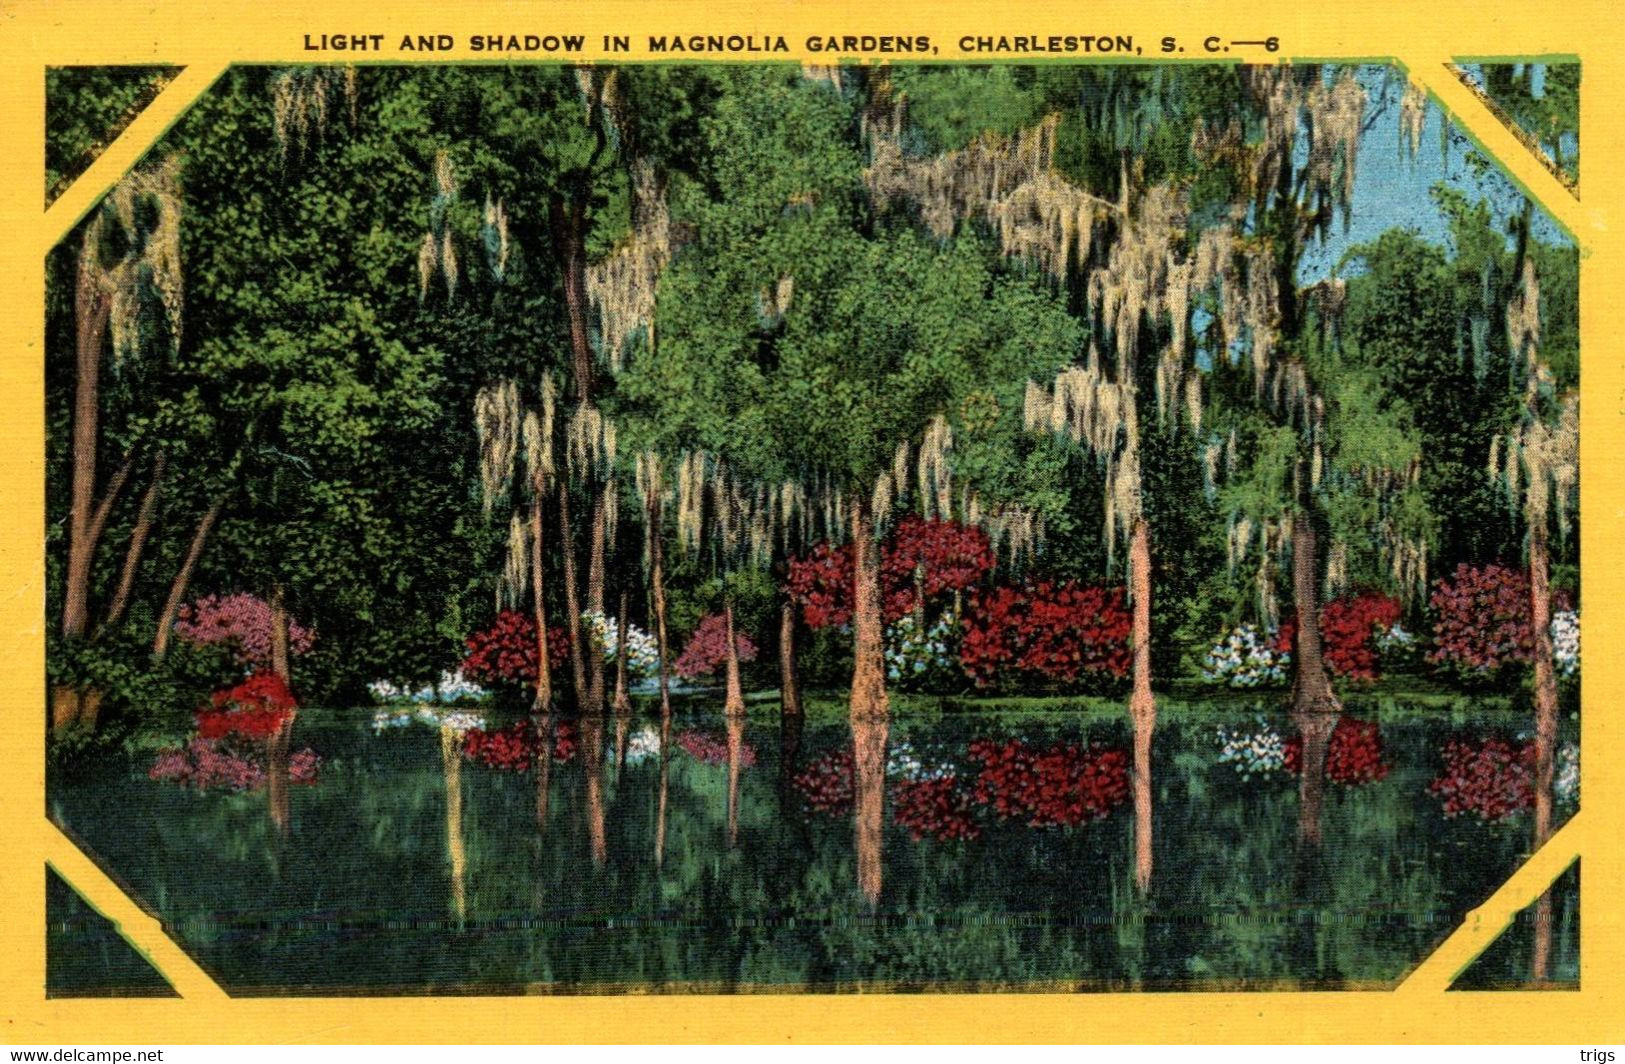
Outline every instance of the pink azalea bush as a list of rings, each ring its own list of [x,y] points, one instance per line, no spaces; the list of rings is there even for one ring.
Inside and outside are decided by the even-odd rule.
[[[709,614],[701,621],[672,667],[677,675],[685,680],[693,680],[711,673],[725,664],[727,656],[727,624],[724,614]],[[759,650],[748,636],[735,629],[735,644],[739,660],[743,663],[753,661]]]
[[[267,783],[267,770],[258,756],[242,752],[221,741],[197,736],[186,747],[161,750],[148,772],[149,778],[203,791],[222,790],[245,792],[259,789]],[[321,758],[309,748],[290,755],[289,761],[289,781],[294,784],[312,784],[316,782]]]
[[[255,666],[269,665],[271,657],[272,610],[269,604],[251,593],[238,593],[229,595],[209,595],[180,607],[174,629],[179,637],[192,644],[202,646],[225,644],[232,646],[241,662]],[[289,652],[297,656],[308,652],[314,644],[316,634],[289,618]]]

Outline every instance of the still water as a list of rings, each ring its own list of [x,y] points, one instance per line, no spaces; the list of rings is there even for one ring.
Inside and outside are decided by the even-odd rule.
[[[533,733],[486,735],[415,723],[375,730],[371,710],[302,713],[290,745],[320,755],[313,782],[236,792],[150,779],[151,756],[51,784],[51,814],[164,921],[171,934],[232,994],[615,992],[626,989],[710,992],[777,990],[1368,988],[1395,984],[1503,881],[1528,852],[1528,813],[1489,823],[1472,814],[1449,817],[1428,783],[1439,775],[1444,742],[1516,730],[1399,720],[1371,730],[1381,756],[1328,783],[1318,850],[1299,845],[1298,783],[1288,767],[1247,776],[1218,758],[1217,726],[1252,722],[1217,709],[1162,726],[1153,751],[1154,869],[1148,894],[1136,890],[1132,807],[1124,774],[1125,724],[1056,714],[1041,723],[965,713],[928,721],[903,718],[856,736],[848,724],[782,726],[775,715],[726,722],[720,713],[683,712],[665,733],[649,719],[554,723],[550,759]],[[1565,877],[1554,896],[1552,976],[1575,980],[1578,954],[1574,877]],[[1528,950],[1507,946],[1474,968],[1476,985],[1508,985],[1527,978]],[[59,993],[105,980],[89,961],[56,965]]]

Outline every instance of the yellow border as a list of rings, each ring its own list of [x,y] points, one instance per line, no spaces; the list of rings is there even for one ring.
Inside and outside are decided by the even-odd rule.
[[[0,752],[7,838],[0,852],[0,992],[6,1041],[17,1043],[556,1041],[700,1041],[1505,1042],[1614,1043],[1625,1034],[1622,865],[1617,827],[1625,805],[1620,711],[1625,673],[1625,568],[1615,563],[1625,486],[1613,463],[1625,448],[1625,372],[1611,345],[1625,330],[1625,189],[1622,184],[1625,23],[1608,0],[1580,0],[1487,10],[1468,0],[1336,5],[1280,0],[1157,0],[1064,8],[1039,0],[1019,0],[994,10],[975,3],[727,0],[562,0],[548,5],[479,0],[461,3],[252,3],[0,0],[0,97],[7,150],[0,187],[0,259],[8,307],[0,322],[0,476],[6,505],[0,507],[0,690],[6,693]],[[773,58],[825,60],[801,48],[810,34],[932,34],[943,60],[976,61],[953,47],[961,33],[1131,33],[1154,60],[1158,38],[1177,35],[1199,59],[1202,38],[1281,38],[1279,54],[1253,50],[1247,61],[1392,55],[1582,246],[1582,577],[1586,591],[1585,808],[1393,992],[992,995],[326,999],[231,999],[44,816],[43,304],[45,252],[230,63],[400,61],[421,55],[304,52],[304,32],[449,33],[460,41],[475,33],[632,33],[634,49],[615,60],[651,59],[638,32],[784,34],[793,51]],[[1449,71],[1453,56],[1573,54],[1584,64],[1581,121],[1586,164],[1582,206]],[[172,64],[186,69],[49,209],[44,209],[44,67],[83,64]],[[44,867],[49,861],[170,978],[181,999],[98,1001],[44,999]],[[1577,855],[1583,855],[1581,990],[1574,992],[1444,992],[1454,976]],[[487,58],[459,50],[428,58],[459,61]]]

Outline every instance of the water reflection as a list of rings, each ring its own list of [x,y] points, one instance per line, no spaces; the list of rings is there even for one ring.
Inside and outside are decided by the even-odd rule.
[[[327,991],[381,986],[439,990],[620,985],[706,988],[1049,984],[1094,989],[1385,985],[1402,976],[1520,863],[1529,845],[1527,811],[1500,818],[1453,814],[1439,798],[1441,729],[1417,724],[1372,728],[1353,721],[1329,739],[1315,824],[1323,844],[1307,847],[1295,765],[1313,760],[1289,741],[1253,772],[1220,759],[1215,727],[1165,722],[1154,746],[1157,886],[1148,896],[1135,889],[1140,857],[1129,727],[1119,720],[1017,724],[968,714],[931,722],[879,718],[824,726],[786,717],[771,747],[748,741],[773,724],[710,713],[616,737],[605,720],[537,720],[481,734],[413,724],[375,733],[351,719],[300,716],[300,738],[327,758],[318,785],[291,787],[295,815],[279,826],[260,795],[161,783],[142,763],[126,774],[54,784],[60,815],[235,990],[297,987]],[[1554,977],[1569,978],[1575,928],[1561,895],[1548,921]],[[1525,936],[1509,981],[1527,979],[1533,958]],[[422,914],[451,914],[459,927],[430,932]],[[299,845],[270,844],[287,829]]]

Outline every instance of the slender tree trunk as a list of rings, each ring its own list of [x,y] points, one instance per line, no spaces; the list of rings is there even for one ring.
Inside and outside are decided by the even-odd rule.
[[[879,551],[874,538],[874,521],[867,502],[860,498],[853,502],[854,596],[854,669],[850,701],[850,715],[854,721],[861,719],[883,719],[889,717],[889,703],[885,685],[884,656],[884,621],[880,586]]]
[[[799,716],[802,712],[802,707],[796,668],[795,632],[796,628],[796,606],[788,594],[781,606],[779,647],[781,692],[781,715]]]
[[[744,714],[730,714],[725,717],[728,763],[728,785],[726,819],[728,844],[731,848],[737,844],[739,816],[739,786],[742,758],[745,718]]]
[[[1529,533],[1531,616],[1534,656],[1535,749],[1536,753],[1532,849],[1538,849],[1551,837],[1553,824],[1553,775],[1559,718],[1558,695],[1551,630],[1551,598],[1547,531],[1542,515],[1531,515]],[[1548,889],[1537,901],[1531,975],[1532,981],[1541,982],[1547,979],[1551,952],[1551,893]]]
[[[623,716],[630,716],[632,709],[628,686],[628,624],[629,594],[624,589],[620,594],[619,615],[617,622],[616,679],[613,705],[616,713]]]
[[[462,736],[448,725],[441,725],[441,752],[446,801],[446,840],[450,872],[451,899],[453,912],[459,924],[466,918],[466,852],[463,834],[463,798],[461,784]]]
[[[1134,741],[1135,881],[1141,891],[1149,890],[1153,868],[1153,805],[1151,751],[1156,721],[1156,706],[1152,688],[1151,633],[1152,564],[1149,525],[1142,517],[1135,524],[1131,534],[1130,567],[1132,595],[1133,687],[1130,706]]]
[[[293,710],[268,741],[268,792],[271,820],[278,834],[285,836],[290,828],[289,761],[292,729],[298,710]],[[292,690],[289,641],[289,620],[285,602],[285,587],[280,582],[273,584],[270,598],[271,616],[271,670]]]
[[[606,519],[605,488],[599,485],[593,505],[590,531],[588,578],[588,610],[602,619],[606,619],[605,602],[605,539]],[[588,712],[602,714],[606,708],[605,689],[605,666],[602,643],[596,639],[588,639],[587,647]]]
[[[585,208],[582,202],[566,202],[562,196],[555,196],[550,202],[549,207],[556,252],[562,268],[564,293],[571,341],[572,361],[578,401],[584,404],[591,402],[594,379],[594,361],[588,321],[588,298],[586,289]]]
[[[662,867],[665,845],[668,797],[669,768],[670,719],[668,714],[662,718],[660,734],[660,752],[659,786],[657,802],[657,818],[654,845],[654,859],[657,870]]]
[[[778,769],[778,782],[781,817],[788,817],[793,809],[797,808],[793,788],[794,780],[799,768],[800,752],[804,728],[804,715],[799,713],[780,713],[780,753]]]
[[[658,491],[653,493],[649,507],[651,574],[651,592],[655,621],[658,657],[658,676],[661,718],[664,723],[670,719],[668,644],[663,559],[663,520],[662,506]]]
[[[1297,616],[1293,718],[1301,737],[1299,836],[1305,843],[1318,844],[1321,838],[1321,815],[1325,784],[1325,759],[1331,736],[1342,707],[1331,686],[1323,656],[1319,614],[1319,569],[1317,536],[1306,508],[1294,516],[1292,528],[1292,569],[1294,600]]]
[[[166,456],[161,452],[155,457],[151,480],[141,502],[121,571],[120,578],[101,631],[110,631],[116,627],[127,608],[146,541],[150,534],[160,494]]]
[[[550,795],[550,778],[554,747],[553,720],[551,711],[543,711],[536,720],[538,739],[537,764],[537,785],[535,803],[536,820],[539,832],[545,835],[547,830]]]
[[[579,722],[586,801],[587,822],[591,855],[594,866],[602,867],[607,859],[607,843],[603,797],[603,721],[600,713],[583,713]]]
[[[200,557],[208,537],[219,517],[224,506],[225,496],[221,495],[215,499],[200,521],[181,566],[172,583],[168,596],[159,617],[152,650],[153,658],[161,660],[165,655],[176,615],[187,590],[191,576]]]
[[[540,716],[551,714],[553,699],[550,654],[545,596],[544,533],[542,511],[545,487],[542,476],[537,474],[533,476],[532,506],[530,512],[530,528],[532,543],[531,575],[534,592],[534,616],[537,644],[537,672],[535,693],[532,706],[532,714]]]
[[[727,644],[725,658],[726,689],[724,711],[728,716],[741,715],[746,712],[742,691],[735,624],[734,601],[731,594],[724,594],[724,613]]]
[[[569,637],[572,680],[578,714],[586,715],[589,700],[589,693],[586,678],[585,652],[581,628],[581,613],[575,557],[575,545],[571,518],[569,489],[566,478],[560,478],[558,489],[560,508],[561,539],[566,601],[566,630]]]
[[[885,791],[885,770],[889,722],[886,715],[854,715],[851,720],[854,743],[854,810],[858,884],[860,892],[871,906],[878,905],[883,885],[883,838]]]
[[[75,296],[76,338],[75,390],[70,450],[72,464],[69,523],[69,557],[65,575],[62,635],[75,639],[84,636],[88,617],[88,582],[96,545],[92,530],[99,436],[99,375],[103,344],[111,307],[111,295],[94,264],[98,251],[92,238],[98,227],[92,226],[81,249]]]
[[[913,618],[917,634],[923,638],[926,627],[925,564],[921,562],[916,565],[913,574],[915,594],[913,609]]]
[[[270,649],[272,671],[291,688],[291,673],[289,643],[289,623],[285,600],[285,587],[279,582],[273,585],[269,601],[271,616]]]

